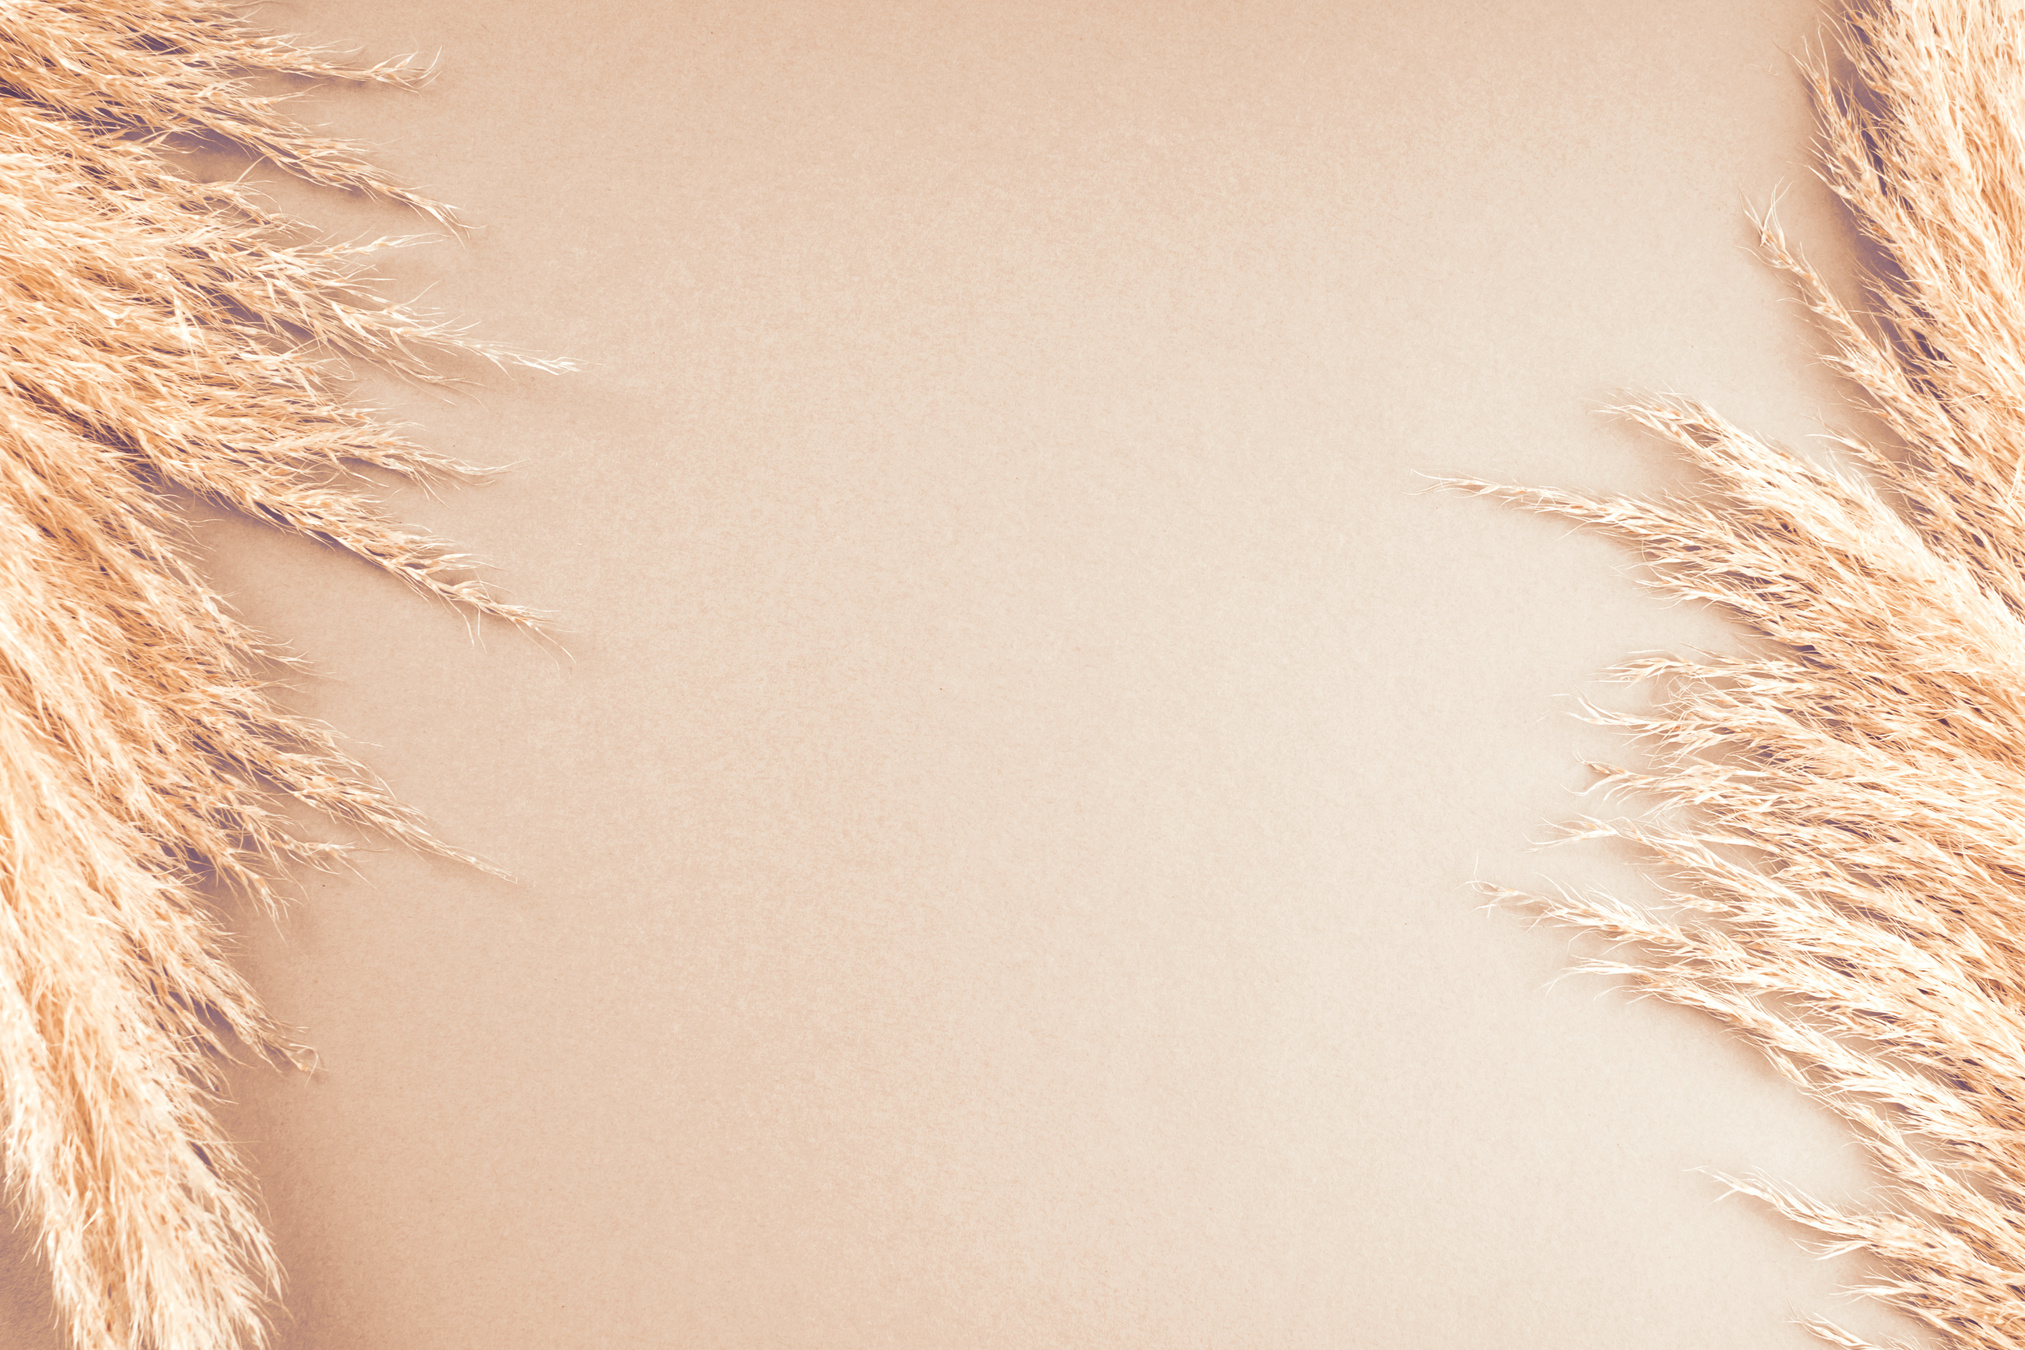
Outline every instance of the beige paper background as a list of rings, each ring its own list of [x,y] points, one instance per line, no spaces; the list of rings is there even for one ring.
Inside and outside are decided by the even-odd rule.
[[[560,613],[572,660],[461,622],[337,557],[226,520],[202,530],[214,574],[255,623],[296,643],[324,674],[291,698],[336,725],[451,837],[518,872],[518,887],[381,851],[355,877],[312,880],[284,930],[248,922],[245,964],[325,1056],[315,1082],[241,1069],[226,1125],[254,1157],[292,1283],[284,1350],[612,1347],[1313,1347],[1610,1350],[1810,1344],[1782,1321],[1796,1309],[1836,1312],[1849,1267],[1812,1261],[1785,1228],[1692,1169],[1764,1170],[1837,1198],[1866,1184],[1851,1145],[1743,1052],[1688,1015],[1562,982],[1568,939],[1477,908],[1468,879],[1637,882],[1605,856],[1529,854],[1613,742],[1570,716],[1600,669],[1633,651],[1723,640],[1719,624],[1642,596],[1615,550],[1550,523],[1418,490],[1431,472],[1606,489],[1663,484],[1664,459],[1585,410],[1619,390],[1682,389],[1789,440],[1844,417],[1798,308],[1749,252],[1744,209],[1787,189],[1783,214],[1832,273],[1848,266],[1844,229],[1807,175],[1808,111],[1788,61],[1820,16],[1794,0],[1333,3],[539,3],[534,0],[304,0],[263,9],[267,21],[382,55],[441,52],[428,93],[317,93],[307,110],[484,224],[467,248],[431,244],[389,262],[393,284],[507,342],[579,359],[577,376],[496,380],[459,402],[374,387],[443,449],[518,467],[493,487],[402,504],[495,560],[516,596]],[[5,1345],[52,1346],[37,1272],[16,1264],[0,1285]],[[277,187],[278,197],[349,233],[414,230],[398,213]]]

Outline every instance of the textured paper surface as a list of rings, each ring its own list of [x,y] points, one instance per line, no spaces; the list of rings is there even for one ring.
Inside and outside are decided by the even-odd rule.
[[[1838,1198],[1865,1184],[1851,1145],[1742,1051],[1688,1015],[1561,983],[1567,938],[1476,910],[1467,879],[1637,882],[1605,856],[1528,854],[1613,742],[1570,717],[1595,672],[1633,650],[1724,641],[1717,623],[1641,596],[1610,546],[1485,504],[1415,494],[1426,472],[1609,489],[1661,483],[1662,457],[1584,411],[1620,389],[1681,389],[1761,432],[1797,440],[1841,416],[1802,315],[1748,250],[1744,208],[1779,193],[1796,239],[1839,278],[1848,244],[1808,173],[1809,115],[1785,55],[1816,30],[1812,4],[883,4],[729,5],[324,0],[268,7],[271,22],[380,55],[441,50],[443,77],[427,94],[315,94],[310,111],[486,226],[468,247],[429,245],[389,263],[393,284],[507,342],[580,359],[581,375],[493,382],[459,402],[372,387],[441,450],[518,466],[497,485],[408,508],[496,560],[517,598],[561,613],[570,660],[502,635],[473,645],[459,619],[332,555],[223,520],[203,529],[214,572],[251,619],[317,664],[294,704],[334,722],[448,836],[517,872],[519,887],[385,852],[353,878],[314,879],[284,930],[246,923],[246,966],[325,1057],[315,1082],[240,1069],[227,1127],[247,1141],[292,1279],[286,1350],[512,1347],[1607,1347],[1804,1346],[1790,1310],[1834,1311],[1847,1268],[1811,1261],[1787,1230],[1690,1169],[1764,1170]],[[5,1345],[52,1346],[36,1270],[0,1275]],[[276,186],[277,197],[348,233],[415,231],[397,212]]]

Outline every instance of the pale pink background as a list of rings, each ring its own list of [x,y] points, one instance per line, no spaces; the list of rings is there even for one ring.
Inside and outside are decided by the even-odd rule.
[[[1779,193],[1803,243],[1840,276],[1848,241],[1809,175],[1809,116],[1787,55],[1816,30],[1816,4],[1757,0],[776,3],[296,0],[266,18],[380,56],[441,52],[442,78],[426,93],[317,94],[305,109],[485,225],[468,247],[428,245],[388,264],[395,285],[499,340],[577,358],[582,374],[497,381],[457,403],[374,386],[439,448],[518,467],[494,487],[401,504],[495,559],[516,596],[560,613],[573,661],[461,622],[336,556],[226,521],[204,528],[215,576],[257,624],[296,643],[326,676],[298,692],[450,836],[518,872],[518,888],[390,852],[365,858],[362,879],[314,879],[284,930],[250,924],[244,960],[282,1016],[307,1028],[327,1067],[316,1082],[239,1069],[227,1126],[254,1158],[293,1283],[284,1350],[1279,1348],[1643,1350],[1805,1346],[1792,1311],[1842,1312],[1847,1266],[1811,1261],[1790,1231],[1691,1168],[1766,1171],[1838,1199],[1866,1184],[1851,1144],[1741,1051],[1689,1016],[1556,977],[1569,940],[1478,909],[1468,879],[1637,881],[1607,857],[1528,854],[1613,742],[1570,716],[1600,669],[1637,649],[1725,640],[1719,624],[1640,594],[1611,546],[1482,503],[1415,494],[1431,472],[1605,489],[1663,484],[1663,458],[1586,410],[1623,389],[1691,391],[1758,431],[1796,440],[1844,418],[1799,310],[1749,250],[1744,210]],[[16,1268],[0,1288],[0,1342],[44,1350],[40,1274]],[[280,199],[348,233],[414,230],[399,213],[279,187]]]

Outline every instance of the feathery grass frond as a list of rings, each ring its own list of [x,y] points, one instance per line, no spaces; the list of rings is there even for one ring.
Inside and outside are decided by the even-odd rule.
[[[303,1058],[223,957],[222,933],[199,888],[220,881],[266,906],[289,866],[328,864],[335,848],[297,837],[277,811],[277,792],[366,832],[466,863],[346,754],[326,727],[283,713],[264,692],[262,671],[275,659],[194,572],[171,501],[178,491],[346,550],[424,593],[523,628],[537,619],[482,585],[450,543],[385,518],[353,470],[364,465],[419,479],[476,477],[478,470],[426,451],[343,400],[331,358],[354,358],[424,381],[453,352],[509,360],[374,294],[359,267],[367,248],[325,243],[238,184],[191,181],[163,153],[178,136],[234,147],[314,184],[393,201],[454,225],[453,212],[382,175],[353,147],[305,132],[247,81],[252,74],[404,84],[420,74],[399,64],[357,68],[250,27],[232,6],[204,0],[0,0],[0,640],[0,1145],[10,1192],[38,1238],[72,1342],[81,1350],[225,1350],[258,1344],[279,1273],[233,1146],[218,1136],[207,1106],[228,1039],[298,1062]]]
[[[1597,898],[1493,895],[1608,940],[1613,956],[1596,964],[1638,989],[1715,1016],[1850,1125],[1887,1183],[1874,1208],[1839,1209],[1759,1178],[1729,1183],[1826,1237],[1830,1250],[1868,1253],[1881,1274],[1862,1291],[1923,1324],[1955,1350],[2025,1348],[2025,7],[2016,0],[1855,0],[1841,20],[1839,51],[1805,63],[1821,126],[1823,176],[1885,258],[1860,308],[1845,307],[1773,228],[1763,230],[1767,257],[1792,276],[1833,344],[1831,358],[1894,439],[1886,446],[1843,440],[1848,470],[1826,469],[1757,439],[1689,400],[1656,399],[1623,411],[1702,471],[1706,492],[1647,501],[1468,483],[1462,486],[1606,531],[1637,549],[1659,591],[1720,607],[1754,639],[1750,654],[1706,661],[1646,660],[1620,673],[1658,685],[1658,711],[1647,717],[1610,716],[1653,752],[1648,772],[1610,772],[1605,783],[1650,804],[1645,819],[1590,827],[1636,843],[1658,862],[1673,903],[1652,914]],[[1864,1344],[1828,1322],[1803,1323],[1831,1345]]]

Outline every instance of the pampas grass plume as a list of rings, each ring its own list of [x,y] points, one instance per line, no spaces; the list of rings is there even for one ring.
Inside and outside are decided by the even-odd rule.
[[[222,886],[272,908],[277,880],[297,865],[328,865],[336,849],[297,837],[276,809],[279,793],[350,827],[464,862],[341,750],[328,729],[280,711],[262,686],[275,658],[194,572],[173,501],[188,496],[345,550],[431,596],[523,628],[535,617],[497,598],[448,543],[384,518],[352,471],[362,465],[417,479],[473,478],[477,470],[421,449],[339,396],[330,358],[369,362],[411,379],[436,380],[439,359],[462,351],[505,360],[370,292],[357,247],[322,242],[238,184],[193,182],[164,153],[180,139],[236,149],[316,185],[396,202],[448,225],[453,213],[375,171],[353,147],[307,133],[247,82],[248,75],[404,84],[417,74],[397,64],[358,68],[247,26],[234,7],[201,0],[0,0],[0,491],[0,1149],[13,1202],[35,1237],[76,1350],[230,1350],[259,1344],[280,1274],[237,1153],[209,1115],[218,1055],[234,1042],[290,1061],[304,1058],[229,964],[204,888]]]
[[[1598,499],[1547,490],[1461,485],[1613,534],[1638,551],[1659,591],[1719,607],[1749,635],[1742,655],[1640,661],[1619,672],[1658,691],[1656,712],[1610,717],[1649,752],[1650,768],[1606,771],[1605,788],[1646,801],[1641,819],[1584,822],[1576,832],[1627,838],[1654,859],[1672,903],[1646,910],[1591,896],[1493,895],[1601,937],[1614,953],[1591,967],[1720,1020],[1853,1130],[1886,1183],[1873,1205],[1830,1207],[1762,1178],[1729,1183],[1824,1236],[1824,1250],[1868,1255],[1876,1273],[1862,1291],[1922,1325],[1951,1350],[2025,1348],[2025,271],[2025,7],[2012,0],[1858,0],[1844,13],[1833,49],[1804,63],[1820,121],[1822,175],[1883,259],[1858,306],[1843,304],[1774,229],[1764,233],[1766,255],[1793,278],[1831,342],[1830,358],[1887,434],[1880,444],[1845,437],[1842,468],[1823,467],[1759,440],[1691,400],[1650,400],[1622,412],[1702,471],[1704,492],[1656,500]],[[1857,1335],[1815,1317],[1802,1323],[1832,1345],[1864,1346]]]

